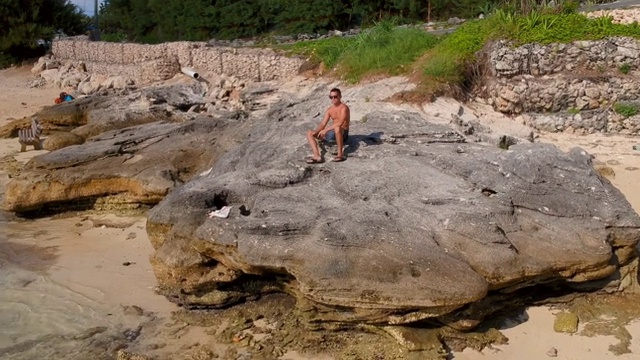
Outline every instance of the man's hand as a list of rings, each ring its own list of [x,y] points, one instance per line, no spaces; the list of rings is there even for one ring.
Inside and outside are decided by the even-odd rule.
[[[331,129],[324,129],[319,132],[318,132],[316,136],[322,139],[324,139],[326,135],[326,133]]]

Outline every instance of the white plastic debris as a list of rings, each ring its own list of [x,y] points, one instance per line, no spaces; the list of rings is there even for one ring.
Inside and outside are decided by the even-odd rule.
[[[220,209],[216,210],[209,213],[209,218],[215,218],[213,217],[222,218],[228,218],[230,211],[232,207],[230,206],[224,206]]]

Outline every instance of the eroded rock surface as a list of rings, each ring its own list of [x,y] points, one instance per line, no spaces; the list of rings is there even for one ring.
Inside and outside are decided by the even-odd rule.
[[[209,117],[200,117],[185,123],[160,122],[135,126],[120,130],[113,130],[91,138],[83,144],[71,146],[35,157],[28,163],[23,171],[7,185],[4,207],[10,211],[21,212],[55,206],[62,204],[66,206],[71,202],[80,203],[108,197],[117,204],[148,205],[157,203],[173,188],[182,184],[224,152],[226,139],[218,141],[228,124],[225,120],[214,120]]]
[[[199,82],[192,81],[146,88],[141,90],[118,94],[107,92],[77,99],[48,107],[35,114],[42,126],[45,134],[54,131],[62,131],[71,132],[85,139],[98,135],[104,132],[157,121],[173,119],[177,121],[183,121],[187,119],[182,115],[194,106],[204,106],[207,102],[205,96],[208,90],[206,86]],[[18,119],[0,128],[0,137],[17,137],[18,129],[30,126],[31,117],[23,119]],[[219,111],[236,110],[220,107],[212,113]],[[195,113],[189,119],[199,115]]]
[[[304,94],[292,95],[250,121],[254,125],[247,140],[224,156],[211,168],[173,191],[149,213],[148,231],[156,253],[151,259],[163,293],[176,302],[189,307],[221,307],[268,292],[287,292],[295,295],[308,320],[326,323],[374,323],[405,324],[432,317],[459,328],[473,328],[486,314],[490,298],[503,298],[521,288],[546,283],[617,290],[637,275],[628,269],[637,264],[635,247],[640,236],[640,220],[619,191],[593,170],[589,154],[577,148],[565,154],[553,146],[522,142],[505,150],[463,134],[448,125],[432,123],[420,113],[409,111],[381,111],[382,105],[352,104],[352,123],[345,162],[308,165],[302,160],[308,153],[304,131],[316,125],[327,105],[324,99],[330,88],[321,86]],[[234,206],[228,219],[210,218],[207,214],[225,205]],[[325,156],[328,161],[335,146]]]

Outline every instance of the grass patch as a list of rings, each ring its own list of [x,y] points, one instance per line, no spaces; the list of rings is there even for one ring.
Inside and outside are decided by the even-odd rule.
[[[591,19],[581,14],[573,13],[542,13],[534,11],[525,16],[499,9],[484,20],[476,20],[468,22],[447,37],[431,50],[422,70],[426,81],[445,82],[451,84],[459,85],[466,80],[469,64],[476,61],[476,53],[484,47],[487,42],[500,39],[510,40],[516,46],[528,43],[548,44],[553,43],[565,43],[581,40],[598,40],[615,36],[624,36],[640,38],[640,26],[636,23],[629,25],[612,23],[612,18],[608,17]]]
[[[626,75],[627,74],[630,72],[631,68],[629,64],[627,63],[623,63],[625,64],[621,64],[618,69],[621,73]]]
[[[614,111],[619,114],[626,118],[636,115],[639,113],[639,109],[637,105],[633,104],[625,103],[615,103],[613,107]]]
[[[444,37],[433,36],[420,29],[408,27],[397,27],[391,22],[382,22],[354,37],[337,37],[278,46],[290,53],[307,56],[329,69],[335,69],[345,80],[354,83],[371,74],[405,74],[413,70],[420,75],[416,77],[431,93],[443,88],[460,89],[481,72],[475,56],[488,42],[501,39],[509,40],[516,46],[528,43],[548,44],[553,43],[565,43],[581,40],[598,40],[615,36],[624,36],[640,38],[640,26],[636,23],[630,25],[614,24],[611,17],[591,19],[577,12],[571,7],[547,10],[532,11],[525,15],[519,15],[510,10],[496,9],[485,20],[472,20],[465,23],[454,32]],[[618,69],[623,73],[630,71],[630,66],[624,64]]]
[[[286,45],[279,47],[291,53],[308,56],[313,60],[324,63],[326,67],[331,69],[336,68],[338,74],[348,81],[353,83],[357,82],[366,75],[383,73],[389,75],[396,75],[405,73],[411,68],[411,64],[419,57],[439,43],[440,38],[429,34],[419,29],[407,27],[397,27],[391,22],[382,22],[356,36],[348,38],[340,37],[311,41],[301,42],[291,45]]]
[[[281,45],[276,47],[284,50],[291,54],[307,56],[313,61],[322,62],[328,68],[332,68],[336,66],[340,57],[355,43],[355,37],[348,38],[344,37],[332,37],[332,38],[317,40],[305,41],[296,43],[289,45]]]
[[[539,19],[535,22],[531,23],[526,22],[527,17],[520,17],[516,31],[509,36],[509,34],[503,34],[506,38],[514,40],[518,44],[537,42],[538,43],[547,44],[556,42],[561,43],[566,43],[578,40],[600,40],[608,37],[619,36],[640,37],[640,26],[636,23],[630,25],[618,24],[614,24],[611,17],[604,17],[591,19],[581,14],[547,14],[545,15],[539,15]]]
[[[475,55],[493,35],[495,31],[491,26],[486,26],[491,23],[488,21],[477,20],[465,24],[444,39],[428,54],[423,70],[425,76],[439,82],[446,83],[459,83],[463,80],[466,66],[465,63],[475,61]]]
[[[383,24],[375,27],[360,36],[356,37],[356,41],[350,49],[342,55],[339,67],[341,72],[348,81],[356,82],[366,74],[377,72],[384,72],[390,75],[396,75],[405,72],[417,58],[436,45],[440,41],[437,37],[426,33],[422,30],[413,28],[400,28],[390,27]]]

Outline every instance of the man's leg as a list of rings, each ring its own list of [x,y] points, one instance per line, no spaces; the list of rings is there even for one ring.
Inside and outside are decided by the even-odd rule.
[[[343,159],[344,159],[343,147],[344,143],[344,130],[340,127],[335,133],[337,148],[337,154],[336,158]]]
[[[307,133],[307,139],[313,153],[313,159],[319,161],[323,160],[322,159],[319,150],[318,144],[315,137],[314,136],[314,131],[310,130]]]

